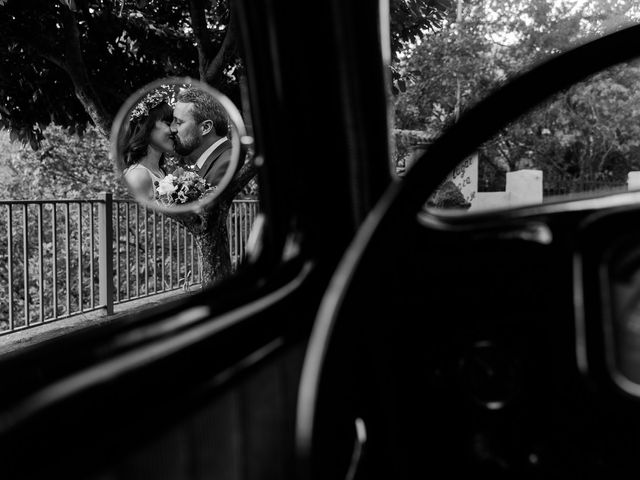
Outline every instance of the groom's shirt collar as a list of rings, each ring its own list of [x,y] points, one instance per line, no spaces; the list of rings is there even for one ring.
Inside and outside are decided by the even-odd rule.
[[[201,155],[196,162],[195,166],[196,165],[198,169],[201,169],[205,162],[211,154],[216,148],[224,143],[228,139],[225,137],[221,137],[218,141],[214,143],[204,152]]]

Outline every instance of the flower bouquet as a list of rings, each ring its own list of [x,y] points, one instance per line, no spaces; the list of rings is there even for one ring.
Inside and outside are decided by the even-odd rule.
[[[184,204],[202,199],[205,195],[215,190],[215,187],[210,186],[205,180],[196,173],[182,168],[177,168],[173,173],[168,175],[160,181],[154,182],[155,190],[154,197],[157,202],[164,206],[171,206]]]

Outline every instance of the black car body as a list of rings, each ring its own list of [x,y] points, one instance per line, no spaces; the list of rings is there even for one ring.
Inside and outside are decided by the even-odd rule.
[[[392,175],[389,159],[387,46],[384,41],[385,10],[376,2],[323,2],[312,4],[242,0],[235,3],[245,58],[264,219],[259,252],[236,275],[201,293],[173,303],[17,352],[0,361],[0,445],[2,478],[306,478],[392,478],[463,474],[536,478],[616,474],[633,465],[637,436],[636,391],[615,381],[620,349],[605,340],[611,321],[606,271],[634,253],[637,193],[460,216],[421,211],[422,205],[454,166],[503,125],[553,93],[604,67],[637,55],[637,26],[560,56],[516,80],[463,117],[426,152],[401,182]],[[623,371],[633,378],[633,362]]]

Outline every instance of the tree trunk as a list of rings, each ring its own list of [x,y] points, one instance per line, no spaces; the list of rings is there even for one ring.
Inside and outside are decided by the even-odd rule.
[[[104,107],[90,79],[88,71],[82,54],[80,34],[75,13],[65,10],[63,17],[65,38],[65,51],[63,65],[74,85],[76,96],[96,126],[103,135],[108,138],[110,133],[112,120],[111,116]]]
[[[198,214],[190,213],[183,214],[169,213],[168,215],[183,225],[193,235],[202,260],[202,284],[203,288],[209,287],[217,281],[227,277],[232,273],[232,269],[229,246],[227,221],[230,203],[225,201],[215,203]]]
[[[204,0],[189,0],[189,8],[191,21],[191,25],[193,30],[198,52],[200,80],[204,80],[206,75],[207,65],[210,61],[212,48],[211,39],[208,31]]]
[[[228,204],[224,208],[220,207],[216,207],[210,212],[206,214],[211,216],[207,230],[201,230],[193,235],[202,258],[202,287],[206,288],[221,279],[226,278],[231,275],[232,269],[229,246],[227,220],[229,208]]]

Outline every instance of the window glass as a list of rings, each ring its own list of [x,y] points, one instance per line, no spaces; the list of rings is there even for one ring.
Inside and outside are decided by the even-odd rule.
[[[166,77],[201,78],[228,97],[240,109],[249,107],[242,93],[242,61],[234,41],[225,41],[231,16],[228,2],[200,2],[190,8],[183,3],[154,1],[129,2],[71,1],[26,3],[15,0],[0,0],[0,149],[0,257],[0,337],[5,344],[38,336],[42,332],[71,324],[81,326],[112,315],[128,313],[166,302],[168,298],[194,293],[209,284],[233,274],[246,258],[248,237],[258,212],[258,184],[249,176],[226,187],[235,193],[229,208],[215,218],[227,218],[216,227],[216,234],[225,240],[217,252],[178,216],[158,213],[135,202],[122,180],[123,169],[114,168],[109,141],[112,120],[128,97],[147,84]],[[135,119],[140,135],[127,137],[141,165],[161,149],[162,159],[147,167],[156,177],[171,174],[176,167],[192,167],[197,174],[205,166],[197,164],[196,155],[178,157],[167,151],[174,143],[172,101],[152,121],[144,123],[159,106],[152,98],[126,120],[132,128]],[[208,259],[216,262],[212,276],[206,277]],[[181,135],[182,146],[192,140]],[[28,333],[17,332],[32,326]]]
[[[514,77],[548,58],[590,40],[640,21],[640,8],[636,2],[595,0],[510,0],[469,1],[457,0],[434,13],[435,21],[397,52],[394,64],[395,88],[395,117],[394,134],[396,170],[401,177],[416,156],[469,108]],[[633,185],[640,167],[637,113],[640,107],[637,87],[640,72],[637,61],[604,71],[554,97],[502,131],[454,169],[428,203],[432,207],[467,211],[501,208],[622,191]]]

